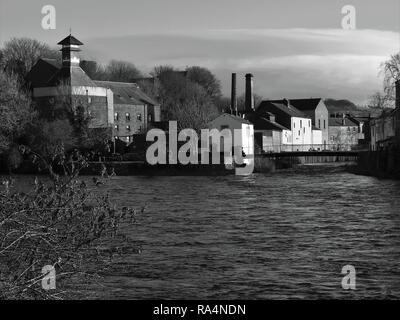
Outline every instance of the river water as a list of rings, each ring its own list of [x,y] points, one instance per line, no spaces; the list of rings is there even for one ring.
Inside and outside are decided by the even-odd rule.
[[[111,271],[105,274],[100,285],[86,286],[85,298],[130,299],[293,299],[298,298],[317,299],[348,298],[353,299],[400,298],[400,181],[385,180],[348,173],[343,168],[322,166],[293,169],[272,174],[255,174],[251,176],[191,177],[114,177],[99,191],[109,191],[119,206],[146,207],[145,211],[139,215],[137,224],[129,227],[130,236],[142,249],[141,254],[127,254],[114,265]],[[356,290],[343,290],[341,269],[346,265],[353,265],[356,270]]]
[[[133,207],[146,205],[146,209],[130,232],[132,237],[142,246],[142,253],[129,255],[117,264],[110,273],[106,274],[101,288],[91,288],[93,297],[117,299],[288,299],[302,298],[315,299],[347,298],[356,299],[383,298],[400,298],[400,181],[381,180],[371,177],[353,175],[340,168],[318,167],[306,167],[267,175],[260,174],[244,177],[235,176],[213,177],[113,177],[106,188],[115,196],[115,202]],[[343,290],[341,269],[346,265],[353,265],[356,270],[356,290]]]

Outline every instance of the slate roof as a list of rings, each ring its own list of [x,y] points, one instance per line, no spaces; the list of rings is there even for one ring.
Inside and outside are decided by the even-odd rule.
[[[74,37],[75,36],[69,35],[58,43],[58,45],[83,45],[83,43]]]
[[[77,67],[71,66],[73,67],[63,67],[48,81],[47,86],[51,87],[56,86],[64,82],[65,82],[72,86],[80,86],[95,87],[97,86],[95,82],[78,66]]]
[[[239,116],[237,116],[232,114],[226,113],[222,114],[225,115],[234,119],[237,121],[241,122],[242,123],[248,124],[252,124],[251,122],[246,119]]]
[[[253,113],[247,116],[247,117],[250,122],[254,125],[254,130],[277,130],[275,131],[291,130],[284,126],[277,123],[269,120],[255,113]]]
[[[322,99],[320,98],[310,98],[306,99],[290,99],[290,105],[301,111],[304,111],[315,110]],[[284,104],[284,100],[271,100],[271,102]]]
[[[261,102],[259,108],[258,106],[258,110],[263,111],[264,108],[266,111],[274,113],[272,109],[276,108],[283,112],[292,117],[306,118],[310,118],[310,117],[302,112],[291,105],[289,105],[289,107],[282,103],[276,103],[266,100],[265,100]]]
[[[246,119],[242,118],[243,117],[238,116],[228,113],[223,113],[208,123],[211,123],[215,121],[217,119],[221,117],[228,117],[234,119],[236,121],[241,122],[239,123],[249,124],[251,125],[252,123]]]
[[[346,117],[345,119],[345,123],[343,126],[343,119],[341,118],[329,118],[329,126],[334,127],[342,126],[349,127],[358,127],[358,124],[354,122],[350,119]]]
[[[31,86],[35,88],[38,87],[43,87],[47,86],[48,81],[57,73],[61,66],[60,60],[52,59],[45,59],[43,58],[38,60],[36,64],[31,69],[26,78],[27,81],[30,82]]]
[[[129,83],[108,81],[94,81],[96,87],[97,86],[107,88],[112,90],[114,94],[114,104],[137,105],[141,105],[145,104],[152,105],[159,105],[159,103],[147,95],[141,90],[137,84],[133,83]]]

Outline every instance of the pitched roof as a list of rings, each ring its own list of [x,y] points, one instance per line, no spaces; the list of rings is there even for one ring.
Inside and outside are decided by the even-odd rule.
[[[214,122],[217,119],[223,117],[230,118],[238,122],[246,124],[252,124],[251,122],[246,119],[242,118],[242,117],[227,113],[223,113],[221,114],[213,120],[208,123],[210,123]]]
[[[225,115],[234,119],[242,123],[248,124],[252,124],[251,122],[246,119],[239,116],[233,115],[234,114],[225,113],[221,115]]]
[[[283,103],[283,100],[263,100],[257,109],[257,113],[270,112],[274,114],[274,109],[278,109],[282,112],[292,117],[295,117],[310,118],[310,117],[293,106],[293,105],[289,104],[289,106]],[[279,102],[276,101],[281,101]]]
[[[301,111],[315,110],[322,99],[320,98],[309,98],[307,99],[290,99],[290,105]],[[271,102],[274,102],[284,104],[284,101],[282,100],[271,100]]]
[[[334,127],[342,126],[347,127],[356,127],[360,126],[358,124],[354,122],[350,119],[346,117],[345,120],[345,124],[343,124],[343,118],[329,118],[329,126]]]
[[[94,81],[97,86],[104,87],[112,90],[114,94],[114,104],[141,105],[146,104],[151,105],[159,105],[159,103],[147,95],[141,90],[137,84],[133,83],[129,83],[108,81]]]
[[[62,64],[60,60],[56,59],[44,58],[39,59],[42,60],[47,63],[58,69],[60,69],[62,66]]]
[[[296,108],[291,105],[288,106],[282,103],[270,103],[273,105],[277,108],[289,115],[293,117],[297,117],[308,118],[310,117],[308,116]]]
[[[29,72],[26,78],[33,88],[43,87],[47,85],[48,81],[57,73],[61,66],[60,60],[52,59],[47,59],[41,58],[43,59],[39,59]]]
[[[58,45],[83,45],[83,43],[70,34],[70,35],[65,38],[58,43]]]
[[[254,125],[254,130],[275,130],[279,131],[286,130],[290,130],[284,126],[277,123],[269,120],[255,113],[253,113],[247,116],[247,117],[250,122]]]
[[[47,86],[56,86],[64,82],[65,82],[72,86],[78,86],[97,87],[96,83],[92,80],[90,78],[79,66],[75,67],[63,67],[48,81]]]

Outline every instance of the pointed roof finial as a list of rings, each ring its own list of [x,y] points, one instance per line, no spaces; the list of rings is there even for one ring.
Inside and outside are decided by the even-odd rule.
[[[72,28],[70,27],[69,29],[70,33],[68,34],[72,35]]]

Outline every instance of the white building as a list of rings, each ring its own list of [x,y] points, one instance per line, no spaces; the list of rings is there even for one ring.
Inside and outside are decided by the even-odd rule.
[[[207,126],[210,131],[211,140],[210,144],[213,144],[218,152],[223,152],[225,146],[227,149],[229,145],[234,146],[241,148],[244,155],[249,156],[254,156],[254,128],[252,124],[247,120],[237,116],[225,113],[223,113],[215,119],[213,121],[209,122]],[[228,129],[232,138],[231,144],[225,145],[226,140],[224,140],[226,136],[223,131],[224,129]],[[215,142],[220,138],[220,142]],[[216,131],[211,130],[216,128]]]
[[[315,142],[313,140],[313,129],[311,117],[306,115],[291,105],[289,100],[283,100],[285,103],[279,103],[265,100],[258,106],[257,113],[261,116],[267,116],[268,113],[275,115],[275,121],[280,125],[286,128],[282,133],[281,151],[308,151],[313,148],[313,143],[317,142],[321,143],[318,131],[314,135]]]

